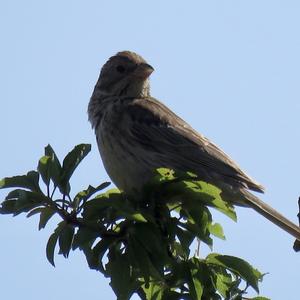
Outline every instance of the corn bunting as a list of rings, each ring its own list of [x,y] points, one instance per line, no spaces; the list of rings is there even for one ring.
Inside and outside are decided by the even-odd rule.
[[[196,131],[188,124],[159,101],[150,95],[149,77],[154,70],[141,56],[129,51],[123,51],[110,58],[103,67],[89,103],[88,110],[89,119],[95,132],[100,153],[106,170],[112,180],[118,188],[128,193],[141,188],[153,175],[154,170],[161,167],[185,171],[191,171],[197,174],[200,179],[221,188],[223,200],[236,204],[251,207],[259,213],[298,239],[300,239],[300,228],[294,224],[250,192],[248,191],[263,192],[265,188],[242,171],[234,161],[214,144]]]

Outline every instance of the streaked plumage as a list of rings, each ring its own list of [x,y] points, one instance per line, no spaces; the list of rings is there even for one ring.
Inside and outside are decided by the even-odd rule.
[[[264,188],[242,171],[234,161],[214,144],[200,134],[163,104],[150,95],[149,77],[153,69],[143,58],[133,52],[123,51],[110,58],[102,69],[89,104],[88,112],[90,121],[95,132],[100,153],[105,167],[109,175],[118,188],[128,193],[141,188],[153,175],[153,171],[160,166],[185,171],[191,171],[197,174],[200,179],[218,186],[223,192],[223,199],[237,204],[251,207],[300,240],[300,232],[299,228],[253,195],[248,190],[263,192]]]

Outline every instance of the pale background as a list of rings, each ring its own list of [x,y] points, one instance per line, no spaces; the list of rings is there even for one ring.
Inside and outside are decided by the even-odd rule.
[[[50,143],[61,159],[76,143],[92,143],[92,152],[78,170],[73,181],[74,191],[84,188],[90,183],[95,185],[108,179],[100,160],[93,133],[87,120],[87,104],[100,69],[108,57],[121,50],[133,50],[145,57],[156,70],[151,77],[153,96],[160,99],[186,120],[196,129],[214,141],[236,160],[248,173],[266,186],[268,192],[262,198],[297,223],[297,199],[300,194],[299,174],[300,158],[299,103],[300,59],[300,1],[265,1],[225,1],[29,1],[0,0],[0,35],[1,39],[0,62],[0,124],[1,128],[0,177],[22,174],[36,167],[38,158],[43,154],[43,147]],[[45,231],[37,232],[37,218],[0,216],[0,263],[1,299],[55,300],[60,299],[116,299],[105,278],[99,273],[89,270],[81,252],[73,252],[68,260],[57,257],[55,270],[45,259],[45,244],[57,221],[52,222]],[[226,254],[236,255],[246,259],[263,272],[268,272],[261,287],[261,294],[276,300],[299,300],[299,283],[300,255],[292,251],[293,238],[250,210],[238,209],[238,224],[217,215],[216,219],[223,224],[227,238],[227,242],[217,241],[214,250]],[[1,200],[6,192],[0,192]]]

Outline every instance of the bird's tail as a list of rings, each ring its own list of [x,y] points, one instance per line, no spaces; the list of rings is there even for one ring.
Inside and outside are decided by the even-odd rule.
[[[240,190],[243,195],[244,201],[246,205],[252,208],[257,212],[279,227],[293,236],[298,240],[300,241],[300,227],[296,225],[285,217],[270,206],[251,193],[245,190]]]

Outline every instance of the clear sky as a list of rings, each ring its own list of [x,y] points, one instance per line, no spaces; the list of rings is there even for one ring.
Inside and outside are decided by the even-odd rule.
[[[0,34],[1,38],[0,63],[0,124],[1,128],[0,177],[21,174],[35,168],[45,146],[50,143],[61,158],[75,145],[83,142],[92,144],[92,152],[78,170],[72,183],[75,191],[108,179],[100,160],[93,133],[87,120],[87,104],[101,67],[108,57],[121,50],[132,50],[142,55],[156,69],[151,77],[152,95],[165,103],[194,127],[216,143],[236,160],[242,168],[266,187],[266,193],[262,198],[297,223],[297,199],[300,194],[300,133],[299,126],[300,104],[300,1],[258,0],[196,1],[66,1],[0,0]],[[58,299],[116,299],[105,278],[100,274],[88,269],[83,254],[74,251],[67,260],[57,256],[55,269],[46,261],[45,252],[46,241],[58,220],[53,221],[45,231],[37,232],[38,218],[0,216],[0,233],[1,299],[53,300]],[[268,272],[261,287],[261,294],[276,300],[299,300],[300,255],[292,251],[293,238],[249,209],[238,209],[238,223],[233,222],[215,213],[216,220],[223,224],[227,241],[216,241],[214,251],[238,256],[246,259],[263,272]],[[6,193],[0,192],[2,200]]]

